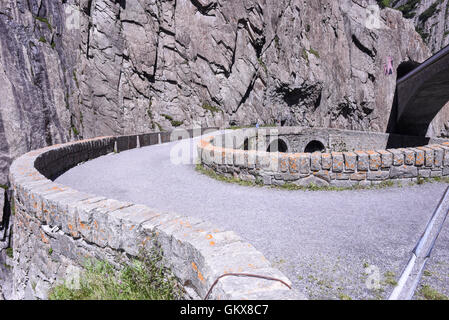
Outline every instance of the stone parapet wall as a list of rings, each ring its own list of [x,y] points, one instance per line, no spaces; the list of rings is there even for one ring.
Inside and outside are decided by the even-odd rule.
[[[282,185],[289,183],[301,186],[332,186],[341,187],[366,186],[378,184],[384,181],[404,182],[415,181],[419,178],[442,177],[449,175],[449,141],[440,139],[430,140],[431,144],[423,146],[375,150],[359,150],[344,152],[291,153],[265,152],[264,146],[255,150],[245,150],[241,150],[242,142],[246,139],[253,139],[257,134],[258,130],[253,129],[229,132],[222,136],[208,137],[200,141],[198,145],[199,156],[203,167],[214,170],[217,174],[229,177],[238,178],[245,181],[251,181],[267,185]]]
[[[51,286],[73,273],[74,268],[82,268],[87,259],[97,259],[107,261],[118,267],[139,256],[142,250],[148,252],[161,249],[165,265],[171,269],[179,284],[185,291],[185,298],[203,299],[215,280],[221,275],[232,272],[241,272],[277,278],[291,284],[287,278],[270,264],[260,252],[233,232],[222,230],[202,220],[173,213],[162,213],[142,205],[119,201],[80,192],[51,181],[47,177],[55,177],[78,163],[111,153],[167,141],[166,133],[115,137],[105,137],[53,146],[27,153],[13,162],[10,172],[10,181],[14,191],[15,211],[15,220],[13,236],[13,299],[45,299]],[[226,277],[221,279],[211,292],[210,299],[296,299],[303,296],[279,282],[247,277]]]

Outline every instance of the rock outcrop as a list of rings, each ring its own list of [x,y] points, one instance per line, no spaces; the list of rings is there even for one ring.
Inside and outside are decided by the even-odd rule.
[[[385,131],[393,99],[396,77],[383,74],[387,56],[393,57],[395,66],[408,59],[420,62],[431,55],[410,20],[404,19],[399,11],[387,8],[382,10],[376,26],[367,23],[367,16],[376,1],[346,0],[339,1],[323,0],[310,1],[288,0],[241,1],[191,0],[166,1],[158,0],[113,1],[107,0],[71,0],[60,2],[45,0],[4,0],[0,5],[0,135],[0,183],[5,183],[8,167],[12,159],[28,150],[68,140],[102,135],[159,130],[197,125],[217,126],[282,123],[288,125],[320,126],[379,131]]]
[[[449,44],[449,0],[397,0],[391,2],[392,6],[400,10],[405,18],[410,19],[415,24],[415,28],[422,37],[432,52],[435,53]],[[438,136],[449,137],[449,103],[439,113],[429,127],[428,135],[433,136]]]
[[[403,12],[405,18],[412,19],[416,27],[417,32],[421,35],[432,52],[435,53],[449,44],[449,0],[398,0],[392,1],[392,5]]]

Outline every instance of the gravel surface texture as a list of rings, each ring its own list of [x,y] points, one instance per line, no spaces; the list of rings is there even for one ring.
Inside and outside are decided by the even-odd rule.
[[[295,287],[312,299],[387,299],[408,260],[410,254],[444,192],[448,184],[436,183],[371,190],[343,191],[296,191],[282,190],[265,187],[249,187],[217,181],[197,172],[194,164],[174,164],[170,155],[180,143],[196,153],[195,143],[192,139],[181,142],[152,146],[104,156],[77,166],[59,177],[56,181],[82,191],[148,206],[163,211],[173,211],[180,214],[203,218],[222,228],[234,231],[251,243],[291,279]],[[448,293],[448,224],[437,242],[434,259],[429,264],[430,270],[441,269],[443,280],[437,278],[437,272],[431,271],[435,278],[425,279],[442,292]]]

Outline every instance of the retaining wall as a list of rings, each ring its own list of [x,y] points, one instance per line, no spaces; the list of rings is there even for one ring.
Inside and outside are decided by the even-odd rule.
[[[162,213],[144,206],[83,193],[53,182],[48,178],[54,178],[78,163],[116,152],[170,140],[168,133],[99,138],[53,146],[27,153],[13,162],[10,171],[10,181],[14,191],[15,209],[15,221],[13,235],[13,290],[15,299],[45,299],[52,285],[71,274],[75,268],[82,267],[87,259],[91,258],[108,261],[118,267],[138,256],[141,250],[150,251],[161,246],[165,265],[170,268],[181,286],[185,291],[185,298],[202,299],[218,276],[231,272],[242,272],[273,277],[291,283],[281,272],[273,268],[261,253],[233,232],[219,229],[204,221],[172,213]],[[225,277],[220,280],[210,295],[211,299],[295,299],[303,297],[279,282],[247,277]]]
[[[290,183],[302,186],[325,186],[350,187],[358,185],[365,186],[374,185],[388,180],[400,183],[414,181],[421,178],[449,176],[449,141],[442,139],[426,139],[430,144],[423,146],[390,149],[360,150],[345,152],[285,153],[257,151],[266,149],[266,145],[270,139],[278,139],[278,135],[269,139],[262,138],[257,142],[249,143],[249,150],[241,150],[246,139],[253,139],[263,130],[265,135],[268,129],[238,130],[219,136],[204,138],[198,145],[198,150],[202,166],[213,170],[220,175],[239,178],[242,180],[262,183],[266,185],[282,185]],[[411,137],[409,143],[416,143],[423,138]],[[396,143],[405,137],[393,137]]]

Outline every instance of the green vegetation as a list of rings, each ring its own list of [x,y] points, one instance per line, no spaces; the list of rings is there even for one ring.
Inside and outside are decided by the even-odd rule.
[[[397,284],[396,277],[395,273],[391,271],[387,271],[384,275],[385,278],[384,283],[392,286],[396,286]]]
[[[51,248],[49,248],[48,253],[50,255],[52,255],[53,251],[53,249]]]
[[[259,64],[264,70],[267,75],[268,73],[268,69],[266,65],[261,58],[257,58]]]
[[[250,182],[252,181],[245,181],[238,178],[232,178],[219,175],[214,171],[212,170],[203,168],[199,163],[196,167],[196,170],[199,172],[219,181],[225,182],[228,183],[233,183],[244,186],[263,186],[263,185],[262,181]]]
[[[441,1],[443,0],[437,0],[426,10],[419,16],[419,20],[421,23],[425,23],[428,19],[434,15],[434,14],[439,12],[439,9],[437,9],[438,5],[443,2]]]
[[[312,54],[318,58],[320,58],[320,56],[318,52],[319,51],[314,50],[316,49],[310,48],[309,53],[310,53]]]
[[[75,82],[78,89],[79,89],[79,84],[76,73],[76,70],[73,70],[73,78]]]
[[[0,184],[0,188],[6,190],[8,190],[8,186],[6,185]]]
[[[439,292],[433,288],[427,285],[423,285],[419,291],[418,292],[418,296],[422,297],[423,299],[430,300],[449,300],[449,297]]]
[[[283,185],[276,186],[274,185],[269,186],[264,184],[260,179],[255,181],[247,181],[234,177],[228,177],[217,174],[216,172],[210,169],[204,168],[201,164],[197,164],[196,169],[197,171],[210,177],[216,180],[228,183],[233,183],[244,186],[259,187],[266,187],[284,190],[295,191],[293,190],[310,191],[338,191],[336,192],[351,190],[364,190],[381,189],[395,186],[396,185],[394,181],[388,180],[375,185],[366,186],[362,186],[358,185],[350,187],[322,186],[318,186],[314,184],[311,184],[307,186],[301,186],[291,183],[286,183]]]
[[[72,124],[71,129],[75,137],[79,136],[80,133],[78,129],[73,125]]]
[[[182,125],[183,123],[183,121],[179,121],[175,120],[170,115],[164,114],[160,114],[169,121],[170,121],[170,122],[173,127],[178,127]]]
[[[47,39],[46,41],[45,37],[41,36],[38,41],[42,43],[47,43]]]
[[[353,299],[349,296],[343,293],[339,293],[338,296],[340,300],[351,300]]]
[[[41,17],[34,16],[36,17],[35,18],[36,20],[41,22],[45,24],[52,33],[53,29],[47,18]]]
[[[224,112],[221,109],[215,106],[214,106],[208,102],[204,102],[201,106],[204,110],[209,111],[214,115],[216,114],[214,113]]]
[[[405,4],[399,7],[398,8],[399,11],[401,11],[404,17],[409,19],[413,18],[416,14],[417,13],[413,12],[417,7],[418,3],[419,5],[420,0],[408,0]]]
[[[9,247],[6,249],[6,253],[8,257],[12,259],[13,257],[13,248]]]
[[[302,54],[302,58],[307,61],[307,63],[309,62],[308,55],[308,51],[304,48],[303,47]]]
[[[79,288],[75,289],[65,284],[58,285],[50,290],[49,297],[50,300],[173,300],[181,297],[181,290],[178,288],[174,278],[166,268],[160,266],[162,260],[162,256],[159,252],[158,254],[147,255],[138,260],[134,260],[131,264],[126,266],[121,271],[116,271],[112,265],[106,262],[95,261],[97,262],[88,261],[85,266],[85,270],[80,278]]]
[[[382,8],[389,7],[391,7],[391,1],[389,0],[377,0],[378,5]]]
[[[306,60],[308,64],[309,60],[309,54],[313,54],[315,57],[320,58],[318,51],[312,48],[311,48],[308,50],[304,48],[303,47],[302,54],[302,58]]]

